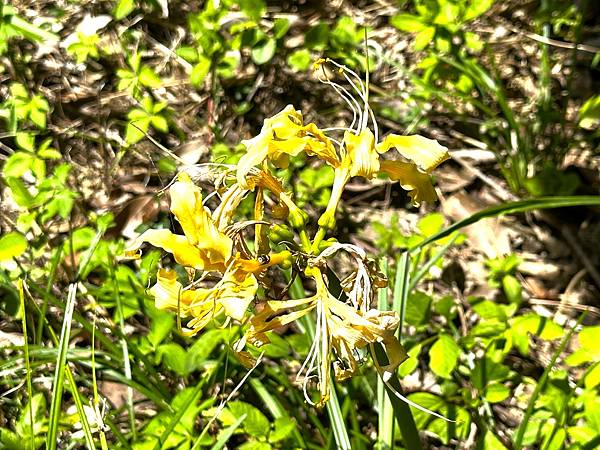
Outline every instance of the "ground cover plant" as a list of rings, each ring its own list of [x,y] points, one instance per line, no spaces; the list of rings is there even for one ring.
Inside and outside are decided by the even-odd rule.
[[[0,209],[0,448],[251,449],[328,448],[355,449],[592,449],[600,446],[599,263],[599,160],[598,9],[595,2],[431,0],[387,2],[282,2],[244,1],[177,2],[120,0],[115,2],[14,2],[0,5]]]

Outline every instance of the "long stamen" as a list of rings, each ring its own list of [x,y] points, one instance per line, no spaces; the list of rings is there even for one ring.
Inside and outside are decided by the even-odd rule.
[[[358,116],[359,126],[360,127],[363,120],[363,114],[359,103],[349,91],[345,88],[337,83],[330,80],[325,73],[324,78],[319,78],[319,81],[325,84],[329,85],[338,93],[351,109],[353,113],[353,119],[351,124],[349,128],[353,130]]]

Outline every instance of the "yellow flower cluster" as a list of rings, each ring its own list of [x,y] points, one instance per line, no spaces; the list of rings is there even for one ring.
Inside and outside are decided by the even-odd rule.
[[[377,289],[386,285],[363,250],[353,245],[323,240],[335,228],[335,216],[343,190],[351,177],[360,176],[369,179],[383,173],[407,190],[414,204],[437,199],[430,178],[431,171],[448,158],[447,149],[433,140],[418,136],[389,135],[379,142],[378,127],[368,101],[367,88],[354,72],[328,59],[316,63],[316,70],[322,71],[321,81],[333,87],[347,103],[354,113],[354,119],[348,128],[320,129],[313,123],[304,124],[302,113],[290,105],[267,120],[257,136],[244,142],[247,151],[235,168],[226,172],[225,181],[217,191],[220,205],[212,212],[205,206],[201,191],[186,173],[181,173],[170,188],[170,208],[184,234],[176,234],[163,228],[145,231],[132,245],[129,252],[135,255],[144,242],[166,250],[184,268],[190,279],[185,287],[173,269],[159,269],[156,283],[150,290],[158,308],[174,311],[182,318],[189,318],[184,333],[195,334],[217,317],[225,316],[225,322],[232,320],[248,325],[243,338],[234,346],[239,355],[247,359],[249,354],[242,351],[247,344],[259,347],[269,342],[269,332],[310,314],[315,320],[314,341],[296,377],[302,384],[308,402],[321,406],[329,398],[332,367],[335,379],[342,380],[355,374],[359,366],[359,350],[379,342],[385,347],[389,363],[378,370],[391,374],[407,356],[395,335],[400,320],[395,312],[379,311],[371,306]],[[271,167],[285,168],[291,158],[302,153],[318,158],[333,168],[335,175],[327,207],[318,221],[319,228],[311,239],[307,227],[308,215],[294,203],[292,196],[272,173]],[[271,287],[267,271],[272,265],[289,270],[293,261],[297,262],[292,270],[314,284],[314,294],[302,299],[257,300],[257,293],[260,285],[267,289]],[[330,269],[336,265],[327,263],[343,251],[351,258],[352,273],[342,281],[343,293],[334,295],[329,290]],[[252,191],[255,195],[254,221],[236,222],[234,215],[240,203]],[[325,64],[331,64],[344,76],[354,93],[329,79],[324,69]],[[290,233],[288,239],[269,242],[266,226],[274,229],[284,225]],[[253,252],[242,235],[248,226],[254,229]],[[315,380],[319,398],[314,403],[308,389]],[[333,136],[334,132],[344,132],[338,140]],[[395,158],[389,158],[392,148],[397,151]]]

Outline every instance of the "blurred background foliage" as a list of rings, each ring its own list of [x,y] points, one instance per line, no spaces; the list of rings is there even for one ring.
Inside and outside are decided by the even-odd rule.
[[[424,448],[533,449],[591,449],[600,446],[600,376],[597,245],[586,245],[599,235],[598,209],[580,207],[551,213],[526,213],[510,220],[509,248],[501,247],[503,232],[455,233],[424,247],[419,245],[478,206],[544,197],[599,195],[600,12],[595,1],[400,0],[395,2],[266,2],[262,0],[186,2],[158,0],[55,1],[0,3],[0,150],[1,162],[0,273],[0,448],[264,449],[313,448],[407,448],[368,362],[363,363],[363,375],[337,385],[340,422],[306,404],[293,378],[311,345],[306,335],[277,329],[260,364],[214,421],[218,407],[248,372],[227,350],[240,330],[212,328],[195,338],[182,337],[172,314],[157,310],[146,292],[163,257],[159,251],[147,252],[138,264],[120,262],[125,241],[153,224],[171,225],[163,189],[179,169],[214,160],[234,164],[244,152],[239,141],[257,134],[264,119],[292,103],[319,126],[339,126],[351,117],[343,101],[311,75],[311,65],[320,57],[332,58],[362,75],[370,73],[371,103],[384,131],[424,134],[451,148],[454,159],[439,175],[442,208],[412,209],[404,193],[383,183],[353,183],[340,214],[340,241],[357,241],[376,255],[389,276],[391,289],[380,300],[381,308],[398,308],[404,323],[402,339],[411,357],[398,369],[410,399],[455,421],[449,423],[413,409]],[[333,171],[298,158],[279,174],[292,186],[299,203],[311,215],[326,204]],[[462,213],[447,206],[459,198]],[[532,263],[547,268],[532,275]],[[418,247],[407,260],[400,252]]]

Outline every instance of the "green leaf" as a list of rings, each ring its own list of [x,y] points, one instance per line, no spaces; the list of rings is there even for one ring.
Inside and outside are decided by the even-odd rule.
[[[276,419],[273,424],[273,431],[269,435],[269,442],[273,443],[278,442],[284,439],[289,436],[292,431],[296,428],[296,423],[291,417],[287,416],[283,416]]]
[[[579,348],[572,354],[567,357],[566,361],[569,365],[576,366],[588,362],[600,361],[600,347],[598,344],[600,341],[600,326],[589,326],[581,330],[578,336]]]
[[[10,260],[19,256],[24,253],[27,248],[27,241],[23,235],[17,232],[10,232],[0,237],[0,261]]]
[[[15,137],[15,142],[19,148],[31,152],[35,152],[35,137],[33,134],[26,132],[18,132]]]
[[[310,51],[307,49],[301,49],[291,53],[287,59],[287,64],[292,67],[292,69],[296,71],[301,72],[308,70],[311,64],[312,58]]]
[[[266,11],[266,2],[263,0],[236,0],[242,12],[249,18],[257,22],[260,20]]]
[[[510,371],[508,367],[500,363],[494,361],[487,357],[485,357],[477,360],[471,374],[471,381],[476,389],[483,391],[489,383],[493,382],[504,381],[508,376]]]
[[[168,122],[166,118],[162,116],[161,116],[156,115],[151,118],[151,125],[157,130],[164,133],[168,132]]]
[[[436,32],[436,29],[433,27],[426,27],[417,33],[414,43],[414,47],[416,51],[423,50],[428,44],[432,42]]]
[[[28,190],[22,180],[18,178],[12,177],[6,177],[5,181],[8,187],[10,188],[13,198],[18,205],[27,208],[32,206],[33,201],[33,197]]]
[[[588,129],[592,129],[598,126],[600,122],[600,95],[596,95],[596,96],[589,98],[581,107],[579,111],[579,125],[583,128]]]
[[[490,9],[494,2],[494,0],[472,0],[466,4],[468,5],[463,16],[463,21],[468,21],[473,19],[481,15]]]
[[[135,0],[119,0],[116,5],[113,11],[113,16],[116,20],[120,20],[124,18],[130,14],[135,8]]]
[[[423,30],[427,25],[423,23],[421,17],[409,14],[399,14],[391,17],[390,21],[391,25],[398,29],[402,31],[411,32],[418,32]]]
[[[142,66],[142,67],[138,76],[141,84],[146,87],[153,88],[157,88],[162,85],[162,81],[158,74],[151,68],[147,66]]]
[[[204,80],[209,72],[211,68],[211,60],[203,56],[199,56],[199,61],[193,68],[190,75],[190,80],[193,86],[197,88],[201,87]]]
[[[417,227],[424,236],[428,237],[433,235],[439,232],[442,228],[444,224],[445,220],[443,215],[439,213],[430,213],[420,219],[417,223]]]
[[[276,51],[277,43],[275,39],[270,38],[253,47],[251,53],[253,61],[257,64],[261,65],[266,63],[272,59]]]
[[[138,142],[143,139],[148,130],[150,123],[150,119],[146,115],[144,118],[138,119],[131,122],[127,124],[125,132],[125,141],[129,144],[134,144]]]
[[[509,322],[511,326],[508,332],[512,337],[514,345],[522,355],[527,356],[529,347],[529,333],[534,334],[545,340],[552,340],[561,337],[564,333],[561,327],[550,319],[538,315],[534,313],[530,313],[513,319]]]
[[[568,197],[545,197],[534,199],[523,200],[499,204],[480,211],[464,219],[459,221],[430,237],[410,247],[410,251],[413,252],[421,248],[447,236],[460,229],[477,222],[482,219],[488,217],[495,217],[507,214],[514,214],[541,209],[548,209],[573,206],[591,205],[600,206],[600,196],[572,196]]]
[[[238,447],[239,450],[270,450],[273,448],[272,447],[269,443],[265,442],[253,441],[249,441],[245,443]]]
[[[29,113],[29,120],[39,128],[43,130],[46,129],[47,120],[45,111],[38,109],[32,108]]]
[[[509,303],[519,304],[523,301],[522,294],[522,288],[521,284],[515,276],[511,275],[505,275],[502,279],[502,284],[504,292]]]
[[[498,437],[490,431],[485,433],[483,450],[507,450]]]
[[[460,356],[460,348],[453,338],[450,336],[442,333],[430,349],[429,353],[431,370],[437,375],[443,378],[450,378],[451,373],[457,365],[459,354]]]
[[[419,359],[419,355],[422,348],[422,344],[417,344],[411,348],[408,352],[408,357],[399,367],[399,373],[398,371],[400,377],[405,377],[411,374],[418,367]]]
[[[328,23],[321,22],[309,29],[305,36],[305,47],[309,49],[319,50],[323,50],[327,44],[329,39],[330,29]]]
[[[273,28],[273,38],[278,39],[280,39],[285,36],[285,35],[289,29],[290,25],[289,20],[285,18],[277,18],[274,23]]]
[[[508,398],[510,394],[510,389],[502,384],[497,382],[489,385],[485,388],[484,395],[487,401],[491,403],[496,403],[501,402]]]
[[[432,299],[429,296],[422,292],[417,291],[409,294],[408,300],[406,304],[405,321],[410,325],[417,326],[426,322],[429,316]]]
[[[3,175],[6,177],[20,177],[29,170],[34,156],[30,153],[19,151],[14,153],[7,159],[3,168]]]
[[[246,432],[252,436],[257,437],[264,437],[270,429],[270,425],[269,421],[262,412],[255,407],[247,403],[240,401],[234,401],[229,403],[227,407],[234,417],[238,418],[245,414],[247,419],[243,422],[243,427]]]
[[[597,387],[600,383],[600,363],[596,363],[591,369],[587,371],[584,380],[584,384],[587,389],[593,389]]]

